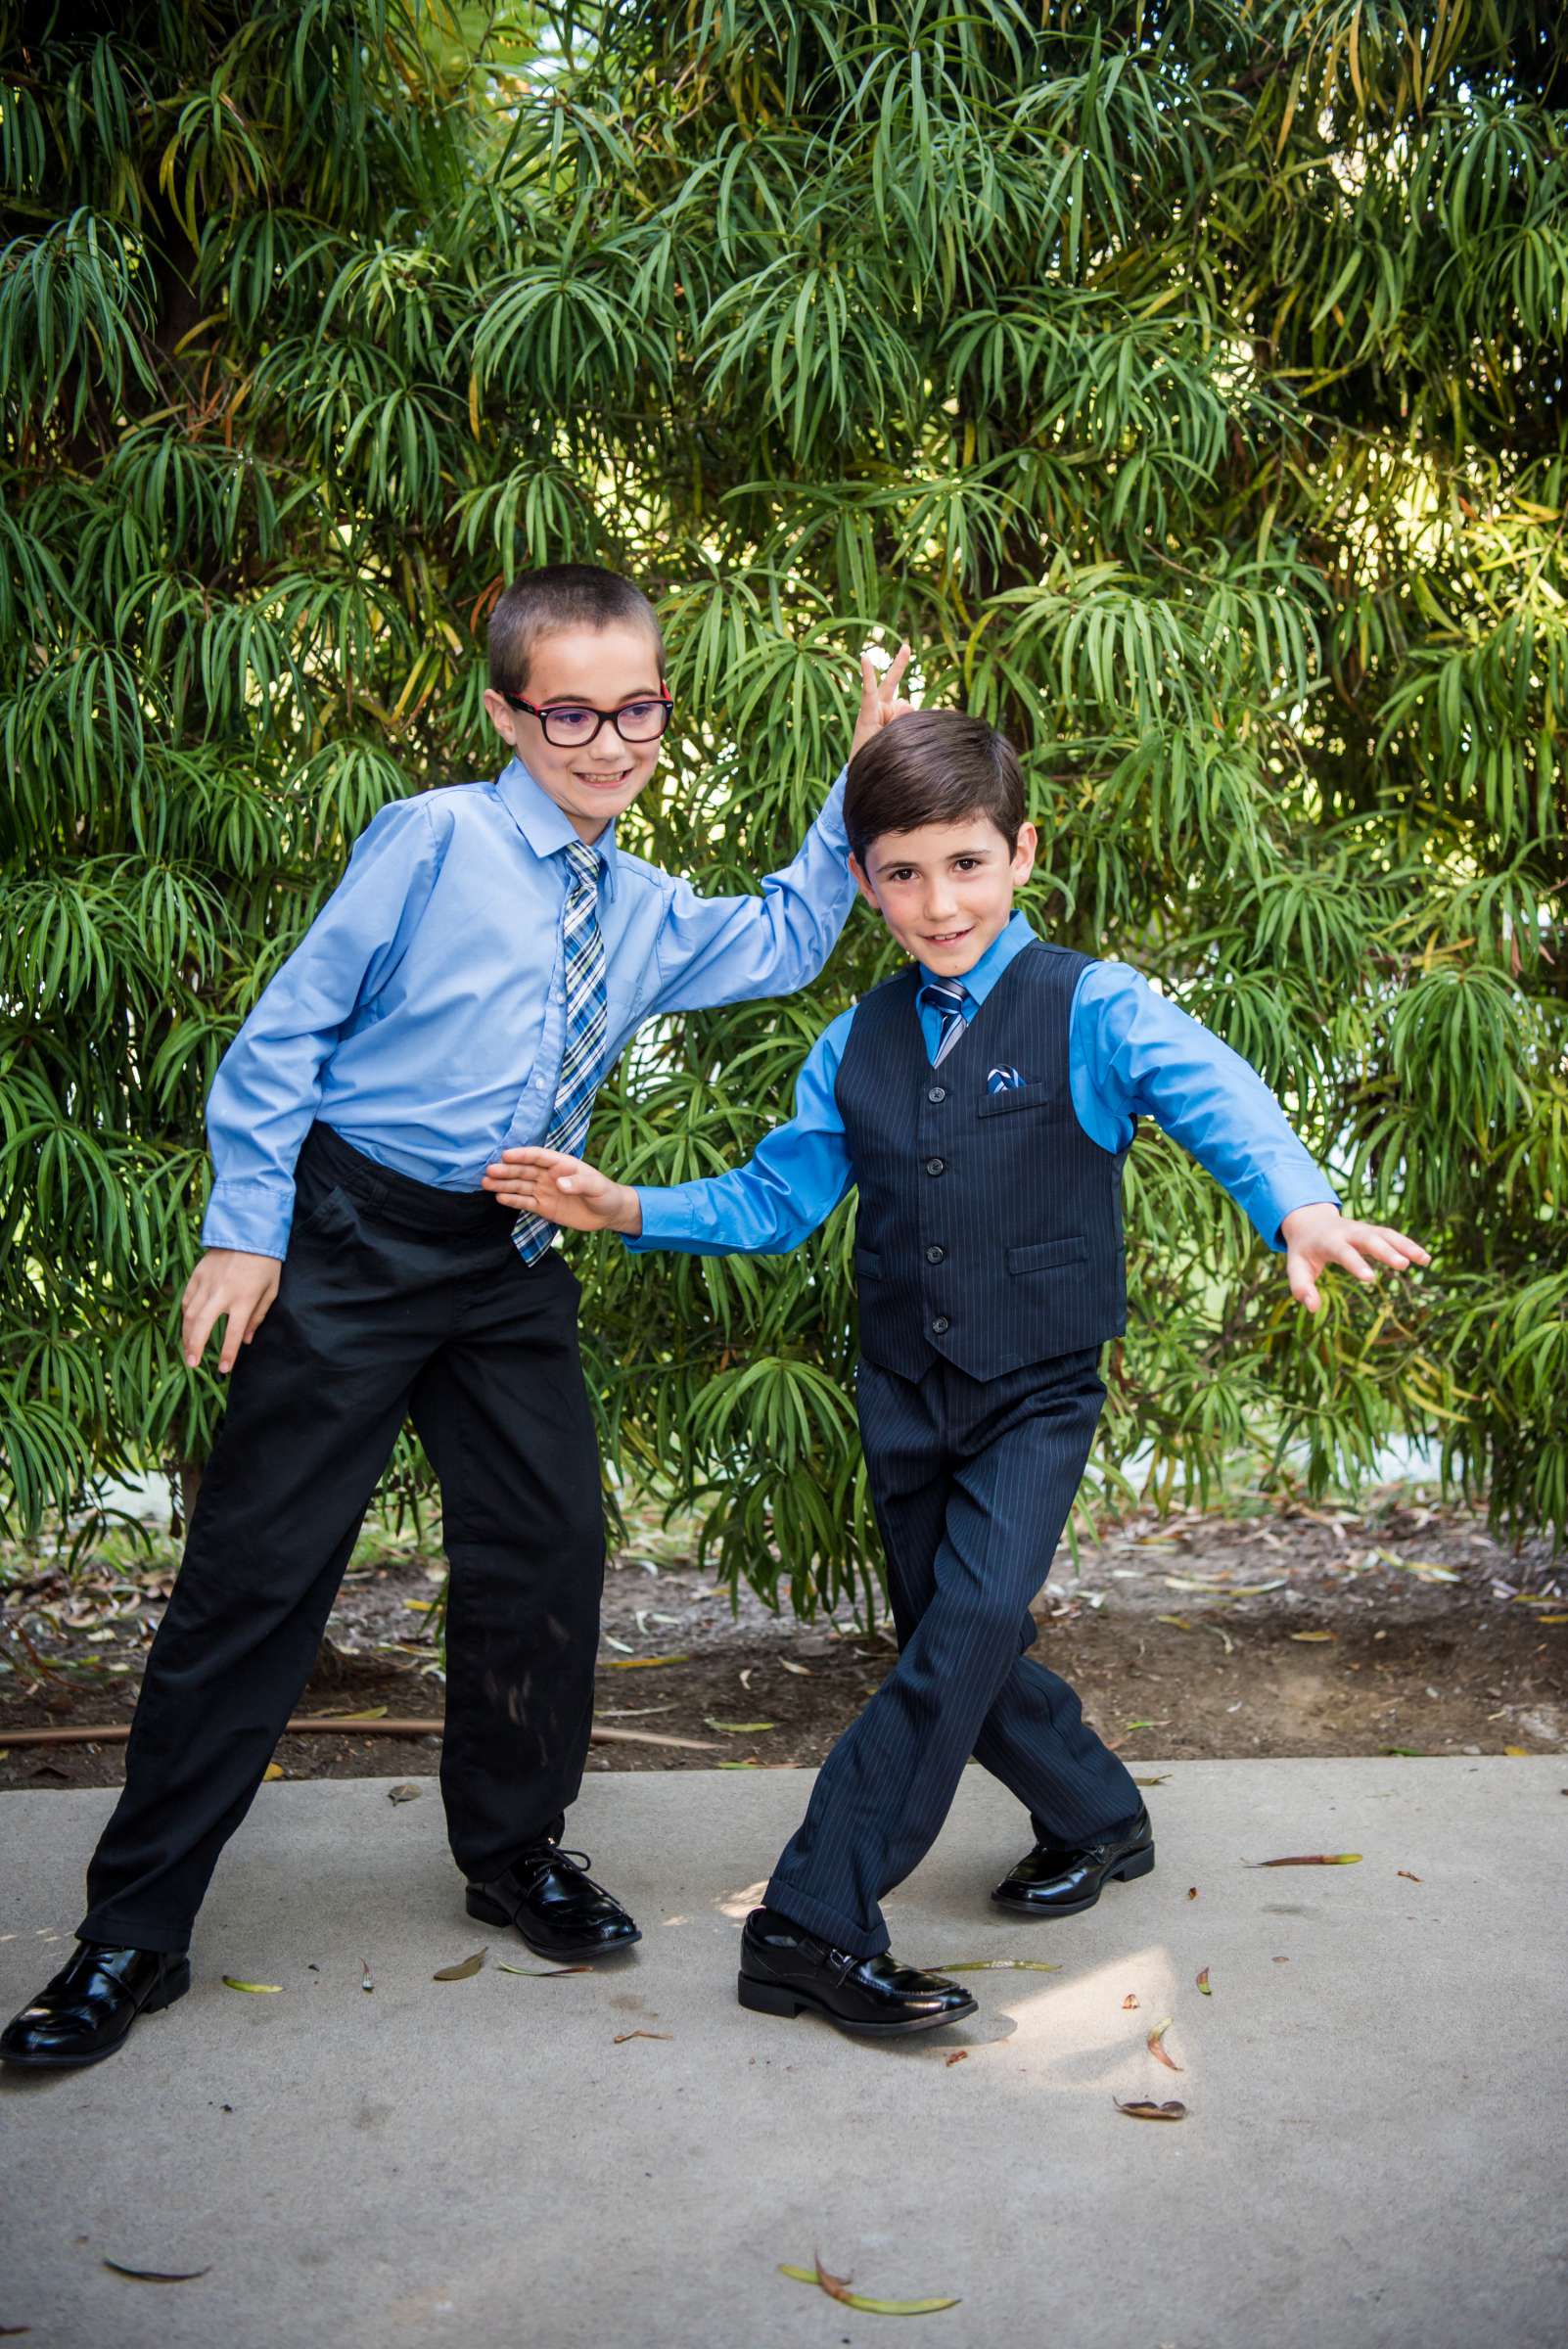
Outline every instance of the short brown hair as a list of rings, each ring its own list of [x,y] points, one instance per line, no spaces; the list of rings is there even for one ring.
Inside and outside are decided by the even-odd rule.
[[[852,850],[863,867],[868,849],[882,834],[906,832],[933,823],[951,823],[976,814],[988,818],[1013,847],[1025,818],[1025,795],[1018,757],[1009,740],[983,719],[954,710],[917,710],[890,721],[861,748],[850,764],[844,802],[844,820]]]
[[[497,691],[519,693],[525,690],[533,648],[544,635],[568,628],[601,628],[626,623],[644,628],[653,640],[661,682],[665,675],[665,647],[657,615],[648,597],[627,578],[596,566],[559,563],[527,572],[504,588],[492,610],[487,626],[488,682]]]

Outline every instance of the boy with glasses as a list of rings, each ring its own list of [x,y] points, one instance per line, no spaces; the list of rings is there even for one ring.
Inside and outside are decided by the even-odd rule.
[[[623,1950],[640,1938],[631,1917],[558,1842],[589,1745],[604,1538],[598,1449],[578,1359],[576,1280],[546,1219],[514,1216],[482,1186],[484,1169],[507,1143],[580,1149],[596,1088],[638,1024],[657,1015],[796,990],[825,963],[853,900],[838,784],[799,853],[755,896],[711,898],[616,845],[614,824],[652,778],[671,706],[654,608],[626,579],[569,564],[530,573],[502,593],[489,623],[487,713],[514,755],[497,781],[432,790],[382,809],[357,844],[343,882],[254,1009],[224,1059],[208,1104],[215,1177],[184,1311],[185,1361],[194,1367],[218,1320],[231,1396],[194,1512],[181,1572],[151,1652],[127,1752],[125,1790],[91,1861],[78,1953],[0,2038],[0,2058],[36,2069],[86,2065],[115,2051],[141,2013],[166,2005],[190,1985],[189,1932],[222,1846],[244,1818],[310,1669],[364,1512],[404,1419],[411,1416],[439,1479],[450,1574],[441,1794],[471,1915],[516,1927],[536,1953],[575,1961]],[[866,662],[857,742],[894,715],[906,650],[878,686]]]

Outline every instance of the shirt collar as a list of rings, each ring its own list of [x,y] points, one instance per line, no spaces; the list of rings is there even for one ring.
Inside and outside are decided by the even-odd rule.
[[[968,973],[938,974],[919,964],[922,980],[928,984],[941,978],[948,984],[960,983],[977,1006],[982,1003],[1019,952],[1035,940],[1036,935],[1026,915],[1016,910],[1006,926]]]
[[[564,809],[542,790],[519,758],[514,758],[501,772],[496,788],[500,798],[535,855],[542,859],[555,855],[580,838]],[[601,886],[608,895],[613,893],[617,867],[615,830],[613,821],[592,845],[599,861]]]

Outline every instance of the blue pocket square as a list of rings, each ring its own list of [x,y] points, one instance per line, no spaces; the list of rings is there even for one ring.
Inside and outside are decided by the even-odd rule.
[[[1022,1087],[1025,1082],[1021,1074],[1015,1067],[994,1067],[987,1075],[987,1092],[993,1093]]]

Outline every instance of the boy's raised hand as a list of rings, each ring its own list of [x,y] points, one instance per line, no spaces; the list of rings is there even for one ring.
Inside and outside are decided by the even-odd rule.
[[[633,1238],[642,1232],[641,1205],[634,1188],[618,1183],[577,1158],[539,1145],[509,1149],[486,1169],[482,1187],[495,1195],[503,1204],[554,1223],[580,1230],[614,1229]]]
[[[1280,1229],[1287,1251],[1286,1270],[1293,1296],[1314,1314],[1321,1301],[1316,1279],[1331,1263],[1343,1266],[1363,1285],[1375,1280],[1377,1263],[1399,1270],[1432,1262],[1427,1250],[1393,1227],[1346,1219],[1333,1204],[1324,1202],[1302,1207],[1283,1218]]]
[[[882,727],[908,712],[913,705],[899,697],[899,688],[911,657],[911,647],[905,640],[885,671],[879,676],[868,648],[860,654],[862,696],[850,753],[852,759]]]

